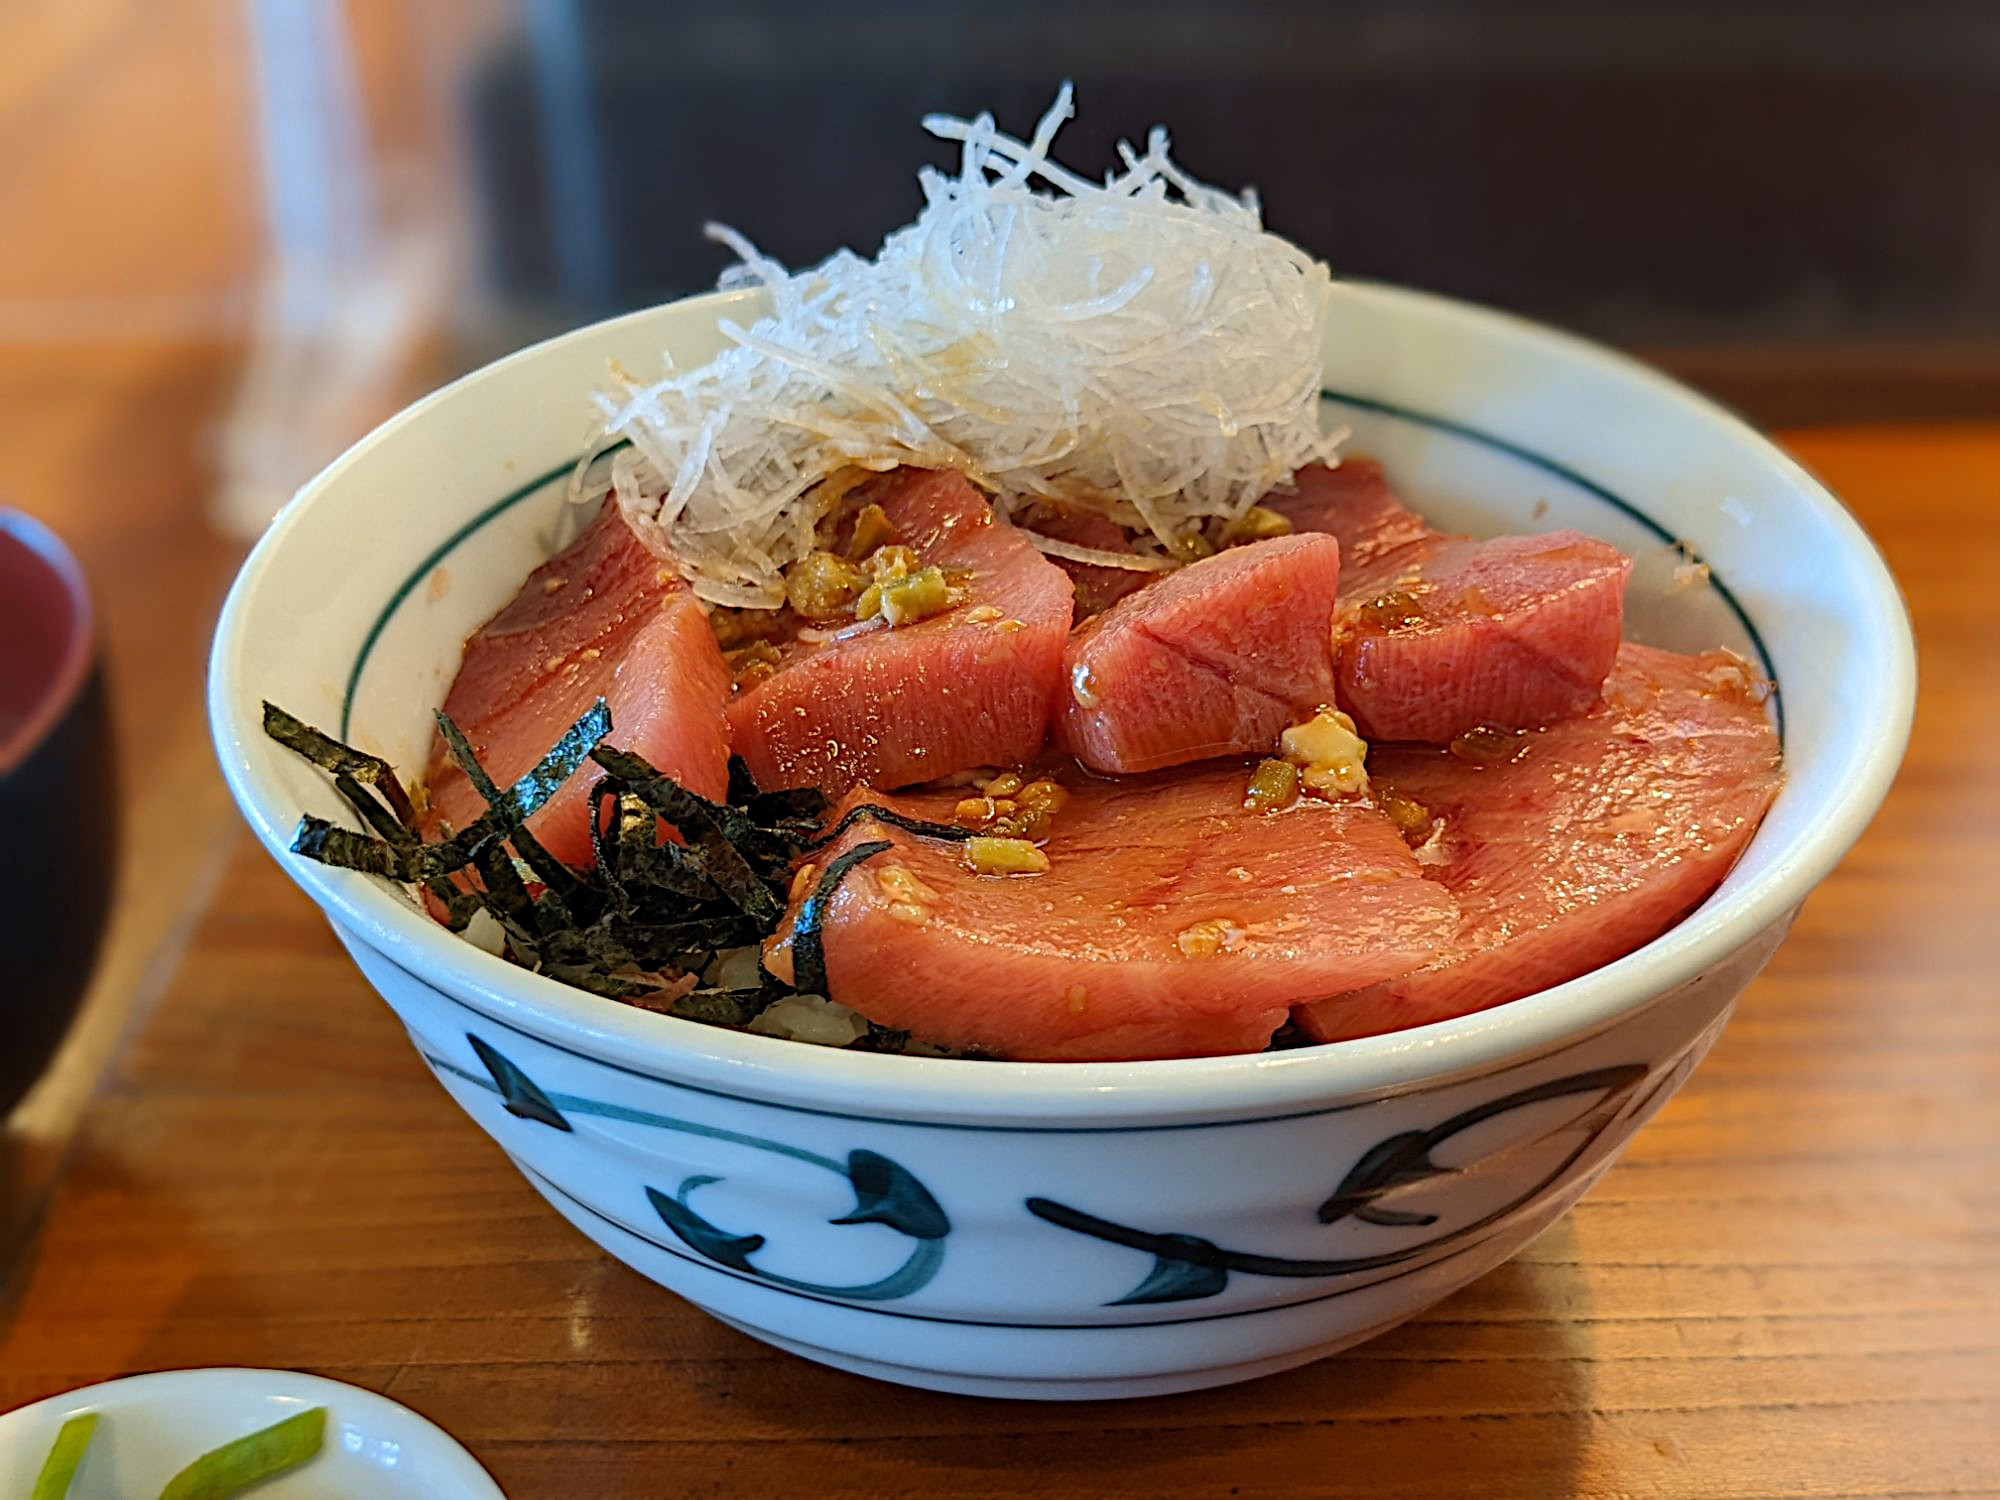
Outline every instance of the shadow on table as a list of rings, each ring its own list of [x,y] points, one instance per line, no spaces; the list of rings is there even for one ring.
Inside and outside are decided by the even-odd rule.
[[[892,1388],[852,1378],[852,1403],[876,1408],[855,1426],[906,1436],[891,1459],[862,1439],[839,1460],[840,1493],[866,1492],[866,1470],[882,1464],[881,1481],[929,1470],[937,1494],[1003,1492],[1011,1479],[1049,1494],[1129,1494],[1161,1497],[1233,1494],[1563,1496],[1574,1494],[1592,1401],[1587,1294],[1574,1270],[1573,1235],[1565,1220],[1528,1251],[1406,1325],[1317,1364],[1233,1387],[1134,1401],[1057,1404],[984,1400]],[[799,1421],[800,1380],[741,1381],[732,1400],[756,1425],[824,1437],[829,1398],[810,1402],[816,1427]]]
[[[43,1227],[43,1252],[18,1265],[0,1320],[0,1393],[18,1401],[112,1374],[195,1363],[264,1364],[313,1369],[386,1391],[454,1431],[515,1496],[784,1495],[811,1492],[825,1500],[892,1495],[1130,1495],[1165,1500],[1230,1495],[1561,1497],[1576,1494],[1594,1398],[1588,1292],[1568,1224],[1412,1323],[1313,1366],[1236,1387],[1149,1400],[1066,1404],[991,1401],[904,1389],[813,1365],[756,1344],[576,1244],[565,1228],[533,1212],[488,1247],[509,1269],[438,1258],[439,1222],[417,1222],[391,1235],[336,1221],[327,1203],[378,1190],[378,1161],[365,1141],[303,1164],[276,1150],[254,1174],[218,1173],[172,1129],[125,1115],[113,1100],[69,1163],[65,1195]],[[101,1143],[148,1138],[143,1167]],[[319,1182],[317,1202],[294,1179],[307,1164]],[[579,1293],[579,1265],[605,1272]],[[520,1187],[496,1162],[494,1176],[511,1194]],[[118,1263],[115,1283],[86,1269]],[[399,1224],[412,1199],[383,1208]],[[449,1280],[466,1287],[430,1305]]]
[[[29,1138],[8,1128],[6,1116],[0,1114],[0,1329],[4,1327],[31,1273],[34,1259],[34,1233],[44,1209],[47,1185],[54,1172],[59,1151],[49,1143]]]
[[[163,1369],[216,1364],[296,1368],[307,1364],[287,1340],[297,1335],[298,1298],[273,1290],[267,1222],[270,1189],[218,1193],[199,1154],[173,1149],[155,1154],[122,1144],[168,1131],[127,1114],[120,1099],[99,1097],[84,1136],[61,1160],[61,1186],[13,1245],[14,1257],[0,1271],[0,1412],[21,1401],[102,1380]],[[0,1173],[12,1164],[7,1142],[0,1137]]]

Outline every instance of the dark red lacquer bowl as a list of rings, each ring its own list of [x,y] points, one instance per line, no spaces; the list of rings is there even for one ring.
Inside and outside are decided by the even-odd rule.
[[[114,868],[117,818],[108,716],[89,596],[79,567],[51,532],[27,516],[0,507],[0,1116],[12,1107],[41,1073],[62,1039],[87,984],[105,919]]]

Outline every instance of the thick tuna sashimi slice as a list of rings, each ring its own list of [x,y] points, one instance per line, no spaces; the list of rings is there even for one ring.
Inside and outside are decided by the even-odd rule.
[[[888,838],[896,847],[851,870],[829,903],[822,929],[830,995],[871,1019],[934,1043],[1026,1059],[1101,1060],[1207,1055],[1263,1049],[1298,997],[1335,993],[1424,964],[1455,928],[1450,894],[1426,879],[1388,819],[1368,806],[1305,800],[1285,813],[1261,814],[1242,807],[1246,768],[1232,764],[1113,784],[1079,777],[1046,842],[1050,870],[1033,876],[979,876],[964,866],[962,848],[863,820],[828,855],[869,839]],[[869,798],[857,793],[847,805],[868,801],[918,816],[948,816],[948,797]]]
[[[1520,759],[1479,767],[1443,750],[1377,747],[1368,763],[1374,785],[1412,799],[1443,821],[1434,846],[1444,859],[1426,872],[1455,896],[1462,916],[1450,950],[1428,967],[1294,1012],[1302,1028],[1321,1041],[1369,1035],[1450,1018],[1534,993],[1608,963],[1660,935],[1710,894],[1743,850],[1780,786],[1778,742],[1746,671],[1726,652],[1689,656],[1627,644],[1593,712],[1524,737]]]
[[[615,504],[608,503],[571,547],[532,573],[515,599],[472,636],[444,705],[494,780],[504,787],[530,769],[599,697],[606,699],[612,718],[610,743],[638,754],[697,793],[720,800],[728,788],[728,747],[723,712],[730,677],[704,612],[682,580],[634,538]],[[601,773],[591,765],[575,774],[528,824],[552,855],[576,867],[591,863],[586,792]],[[427,776],[429,824],[464,827],[485,805],[438,740]]]
[[[1343,460],[1336,469],[1316,464],[1298,469],[1288,491],[1267,497],[1262,503],[1290,520],[1295,531],[1335,535],[1341,546],[1343,565],[1351,575],[1405,546],[1437,535],[1424,519],[1404,506],[1388,485],[1381,466],[1373,460],[1359,457]]]
[[[1440,743],[1476,726],[1536,727],[1590,708],[1617,653],[1630,560],[1607,544],[1571,531],[1479,541],[1437,533],[1393,494],[1377,464],[1357,457],[1332,470],[1310,465],[1295,476],[1292,494],[1272,496],[1264,503],[1289,517],[1297,531],[1328,532],[1342,544],[1340,702],[1370,739]]]
[[[732,744],[760,785],[771,789],[814,785],[836,793],[862,781],[885,788],[906,785],[976,766],[1020,764],[1040,753],[1055,700],[1072,606],[1071,581],[957,474],[909,469],[875,482],[866,498],[882,506],[900,544],[913,548],[925,564],[968,570],[964,603],[937,616],[894,628],[863,629],[840,638],[790,642],[774,674],[731,700],[727,710]]]
[[[1063,657],[1065,691],[1057,721],[1058,738],[1084,765],[1104,773],[1138,773],[1223,755],[1272,750],[1282,730],[1333,704],[1335,693],[1332,629],[1341,565],[1340,545],[1324,535],[1294,535],[1236,547],[1178,570],[1080,626],[1072,635]]]
[[[1343,634],[1339,660],[1340,702],[1370,739],[1440,743],[1476,726],[1537,727],[1587,710],[1596,700],[1617,653],[1630,560],[1608,544],[1573,531],[1482,541],[1434,539],[1414,543],[1378,559],[1343,589]]]

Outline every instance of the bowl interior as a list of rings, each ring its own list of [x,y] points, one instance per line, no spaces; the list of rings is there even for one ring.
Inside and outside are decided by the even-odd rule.
[[[1627,627],[1638,639],[1684,650],[1729,644],[1777,677],[1788,783],[1743,861],[1703,909],[1640,953],[1542,995],[1459,1021],[1288,1056],[1340,1051],[1346,1087],[1369,1088],[1553,1041],[1698,973],[1789,912],[1867,823],[1902,754],[1915,681],[1907,623],[1892,583],[1859,527],[1809,475],[1734,417],[1660,376],[1592,345],[1499,314],[1398,288],[1343,285],[1326,348],[1327,417],[1353,428],[1349,451],[1377,456],[1412,503],[1442,526],[1485,534],[1576,526],[1636,555]],[[226,773],[258,834],[280,851],[301,810],[339,818],[340,804],[317,773],[261,740],[254,719],[264,697],[404,766],[420,766],[463,641],[578,524],[562,485],[585,440],[584,396],[614,359],[637,372],[658,368],[663,348],[684,368],[718,348],[717,317],[746,318],[748,293],[699,298],[600,324],[523,352],[449,387],[378,430],[305,489],[257,549],[226,609],[212,669],[211,710]],[[286,858],[290,869],[322,903],[425,972],[447,967],[456,992],[515,1008],[611,1051],[678,1048],[786,1067],[954,1067],[901,1058],[771,1061],[817,1049],[709,1031],[562,990],[448,939],[382,886]],[[1223,1075],[1255,1058],[1063,1067],[1066,1078]]]
[[[47,527],[18,512],[0,509],[0,640],[7,644],[0,652],[0,775],[20,764],[61,715],[84,679],[91,650],[91,613],[84,582],[75,562]]]

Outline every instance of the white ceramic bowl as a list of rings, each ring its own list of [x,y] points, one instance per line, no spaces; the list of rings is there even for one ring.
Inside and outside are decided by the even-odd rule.
[[[259,1500],[505,1500],[500,1490],[468,1452],[433,1423],[380,1394],[319,1377],[275,1369],[203,1368],[139,1375],[71,1391],[0,1416],[0,1495],[26,1498],[64,1420],[94,1410],[101,1418],[70,1488],[68,1500],[117,1500],[156,1495],[186,1464],[207,1451],[316,1405],[328,1409],[323,1449],[310,1463],[255,1488]]]
[[[1788,783],[1739,866],[1700,911],[1642,951],[1546,993],[1448,1023],[1326,1047],[1235,1058],[1092,1065],[974,1063],[856,1054],[707,1028],[610,1003],[523,972],[446,933],[385,886],[286,853],[299,813],[342,816],[330,786],[258,732],[265,697],[410,767],[420,765],[462,642],[552,549],[566,518],[560,483],[584,435],[582,396],[612,360],[651,370],[666,346],[684,366],[718,348],[717,315],[746,313],[741,294],[702,297],[589,327],[502,360],[419,403],[362,441],[299,494],[251,555],[224,608],[210,671],[212,728],[227,780],[257,835],[316,902],[445,1087],[566,1219],[621,1259],[736,1326],[814,1359],[936,1389],[1048,1398],[1136,1395],[1233,1381],[1312,1360],[1397,1323],[1505,1259],[1573,1203],[1692,1069],[1804,900],[1866,825],[1900,762],[1914,700],[1913,646],[1896,589],[1860,528],[1812,477],[1729,413],[1620,356],[1506,316],[1400,289],[1343,285],[1327,348],[1328,401],[1419,508],[1448,527],[1492,533],[1577,525],[1638,554],[1628,627],[1639,638],[1688,650],[1725,642],[1766,660],[1780,681]],[[1716,582],[1668,596],[1676,538],[1699,550]]]

